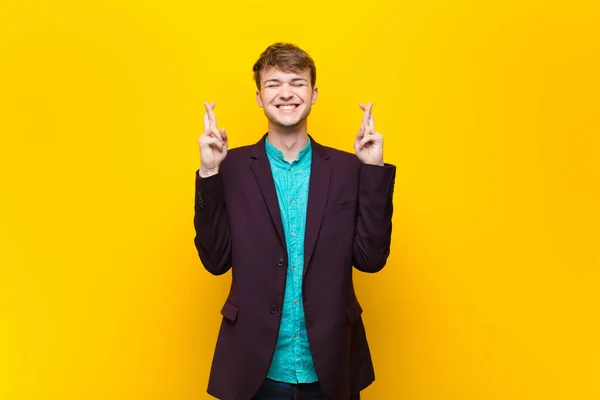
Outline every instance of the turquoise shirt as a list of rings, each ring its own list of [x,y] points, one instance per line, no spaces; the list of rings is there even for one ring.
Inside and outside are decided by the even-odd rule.
[[[288,263],[286,284],[279,335],[270,368],[267,378],[277,381],[291,383],[308,383],[318,381],[307,336],[302,298],[302,283],[304,264],[304,244],[310,174],[312,159],[312,151],[310,139],[305,147],[300,151],[297,159],[290,163],[285,161],[283,153],[271,144],[267,138],[265,145],[271,168],[278,199],[287,249]]]

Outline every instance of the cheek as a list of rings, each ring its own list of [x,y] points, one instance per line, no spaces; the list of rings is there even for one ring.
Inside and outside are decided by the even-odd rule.
[[[276,97],[276,94],[270,93],[264,93],[264,95],[262,97],[263,105],[268,105],[272,103]]]
[[[261,107],[265,109],[269,107],[270,105],[270,103],[268,99],[264,97],[262,97],[261,100]]]

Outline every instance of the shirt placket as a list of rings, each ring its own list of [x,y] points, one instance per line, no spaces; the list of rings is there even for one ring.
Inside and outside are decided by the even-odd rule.
[[[298,256],[299,243],[297,197],[298,192],[296,174],[294,170],[297,162],[292,162],[290,166],[288,175],[289,201],[288,207],[292,245],[291,251],[292,261],[292,284],[291,288],[293,293],[292,300],[293,347],[294,361],[297,372],[301,369],[299,364],[301,355],[298,346],[299,331],[298,324],[298,307],[299,303],[298,298],[298,275],[299,271]]]

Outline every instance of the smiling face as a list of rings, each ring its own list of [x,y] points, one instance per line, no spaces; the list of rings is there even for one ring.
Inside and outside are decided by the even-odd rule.
[[[280,128],[294,128],[305,122],[310,113],[312,104],[316,102],[318,93],[318,89],[312,87],[310,70],[306,69],[302,71],[292,72],[285,72],[273,67],[261,72],[260,89],[256,91],[257,104],[264,109],[264,113],[270,122]]]

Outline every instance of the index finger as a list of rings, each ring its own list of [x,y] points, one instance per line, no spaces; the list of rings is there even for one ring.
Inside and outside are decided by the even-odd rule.
[[[204,126],[205,130],[206,130],[211,127],[215,127],[217,126],[216,117],[213,111],[213,109],[216,105],[215,101],[211,103],[204,102],[205,107],[206,111],[204,117]]]

